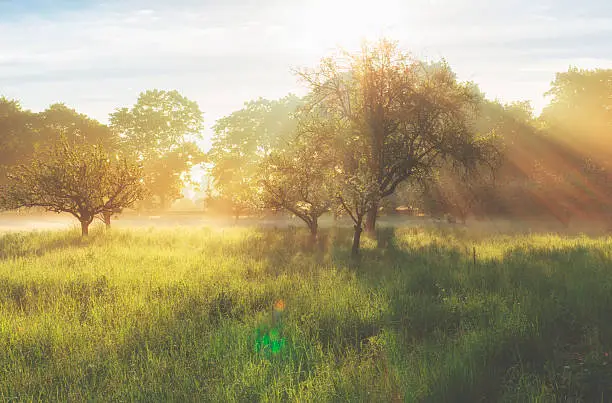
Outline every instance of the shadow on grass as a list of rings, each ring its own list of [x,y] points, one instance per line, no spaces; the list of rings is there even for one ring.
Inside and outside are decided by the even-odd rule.
[[[410,242],[419,237],[418,232],[400,232],[392,228],[382,228],[373,239],[365,239],[359,265],[350,259],[351,229],[324,230],[315,245],[309,244],[307,232],[298,229],[260,230],[224,248],[224,252],[262,263],[264,274],[252,288],[246,269],[244,282],[221,289],[213,284],[167,284],[144,289],[143,305],[126,319],[115,342],[95,348],[95,355],[85,355],[73,365],[57,368],[59,397],[69,397],[77,390],[86,397],[104,396],[112,400],[191,400],[198,395],[213,400],[310,400],[390,401],[396,399],[423,401],[520,401],[542,399],[609,401],[612,396],[612,364],[603,357],[612,350],[612,261],[609,246],[513,247],[494,258],[478,258],[476,265],[463,246],[435,238],[429,243]],[[260,355],[254,347],[253,335],[260,324],[273,322],[272,306],[279,297],[288,299],[281,337],[287,339],[283,353],[271,358]],[[95,301],[111,304],[120,301],[121,290],[93,282],[75,287],[69,298],[82,302],[84,324],[96,325]],[[34,292],[15,283],[3,291],[17,304]],[[55,354],[48,341],[33,347],[24,342],[24,351],[33,351],[29,359]],[[26,394],[35,396],[37,384],[30,381]]]
[[[427,378],[404,379],[406,385],[417,383],[427,391],[416,398],[434,401],[474,401],[558,396],[589,401],[612,398],[612,361],[609,366],[603,353],[612,350],[612,261],[604,246],[565,245],[546,247],[517,247],[510,249],[498,258],[478,258],[475,264],[470,249],[442,241],[414,247],[398,246],[396,229],[386,227],[377,233],[376,239],[366,240],[358,265],[350,258],[350,229],[324,231],[314,252],[299,245],[304,235],[295,231],[260,234],[266,252],[255,257],[266,259],[266,272],[276,276],[311,269],[313,265],[295,263],[295,258],[328,263],[328,267],[342,267],[357,276],[364,289],[383,290],[389,304],[384,316],[376,323],[362,323],[345,329],[347,333],[326,337],[325,329],[338,329],[338,318],[317,323],[322,331],[316,337],[325,343],[337,343],[351,331],[362,336],[353,346],[360,345],[384,331],[395,335],[396,345],[386,352],[400,373],[431,373]],[[406,365],[407,357],[415,358],[416,366]]]
[[[7,260],[35,256],[39,257],[56,250],[87,247],[93,243],[98,242],[104,237],[105,231],[100,225],[91,229],[89,237],[82,237],[78,231],[55,231],[51,230],[32,233],[33,232],[21,232],[0,234],[0,260]]]

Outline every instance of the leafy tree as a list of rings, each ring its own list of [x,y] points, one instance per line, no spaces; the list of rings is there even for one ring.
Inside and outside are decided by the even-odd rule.
[[[42,207],[49,211],[70,213],[80,221],[83,236],[88,235],[89,226],[96,216],[110,217],[110,214],[120,212],[123,208],[132,206],[135,202],[143,197],[142,175],[141,169],[124,158],[107,152],[101,146],[69,143],[64,137],[58,144],[47,151],[39,151],[30,163],[20,165],[11,169],[8,176],[9,182],[0,188],[0,207],[4,209],[14,209],[24,207]]]
[[[350,217],[354,224],[354,233],[351,251],[351,256],[355,257],[359,256],[361,235],[363,231],[364,217],[368,212],[377,207],[380,200],[380,190],[375,173],[370,170],[370,166],[364,158],[358,158],[359,154],[345,155],[344,164],[335,167],[335,197],[342,212],[346,213]]]
[[[172,202],[180,197],[181,189],[190,178],[190,169],[203,161],[203,154],[194,141],[200,138],[203,127],[203,117],[197,103],[186,98],[177,91],[151,90],[141,93],[133,108],[120,108],[110,115],[111,129],[121,137],[121,148],[143,163],[145,181],[149,194],[158,198],[160,207],[167,208]],[[153,200],[149,199],[148,205],[153,206]]]
[[[236,217],[243,211],[261,206],[262,187],[260,166],[262,162],[274,152],[281,154],[287,150],[295,133],[296,121],[294,114],[301,103],[300,99],[292,94],[278,100],[259,99],[245,103],[244,108],[218,120],[213,128],[214,134],[212,147],[208,154],[208,161],[213,164],[211,171],[215,191],[219,193],[221,198],[231,203]]]
[[[37,113],[22,110],[18,102],[0,98],[0,161],[4,168],[0,167],[0,183],[6,182],[6,173],[11,167],[31,158],[36,150],[52,146],[63,138],[73,143],[79,143],[98,144],[109,150],[116,149],[118,138],[112,134],[108,127],[62,104],[53,104],[43,112]]]
[[[32,154],[34,150],[35,134],[33,128],[35,115],[29,111],[23,110],[17,101],[4,98],[0,98],[0,184],[6,183],[7,177],[6,178],[7,171],[12,166],[16,165]]]
[[[607,146],[612,140],[612,69],[583,70],[571,67],[567,72],[557,73],[556,78],[551,85],[551,89],[545,94],[551,97],[550,104],[543,110],[540,118],[547,127],[558,136],[572,141],[572,146],[578,146],[582,144],[581,150],[591,153],[602,151],[612,154],[608,146],[599,151],[596,146]]]
[[[354,223],[354,233],[351,254],[355,259],[359,255],[361,235],[363,231],[364,216],[380,202],[380,189],[377,181],[376,172],[373,172],[370,164],[366,137],[355,135],[349,122],[338,118],[336,109],[329,108],[323,103],[315,103],[309,98],[310,105],[307,112],[300,114],[299,131],[305,142],[317,150],[323,163],[319,165],[322,177],[330,190],[335,209],[335,215],[347,214]]]
[[[57,103],[50,106],[42,112],[36,114],[35,125],[37,147],[47,147],[59,142],[64,138],[71,143],[86,143],[92,145],[98,145],[108,150],[116,150],[119,144],[119,138],[105,125],[78,112],[62,103]]]
[[[472,169],[482,162],[486,161],[491,151],[487,138],[476,136],[473,124],[482,96],[470,83],[459,83],[446,63],[425,64],[400,51],[394,43],[383,40],[371,49],[366,44],[358,54],[344,54],[337,58],[324,59],[318,69],[302,71],[300,75],[312,89],[311,101],[313,105],[324,104],[331,116],[342,121],[349,130],[350,136],[363,138],[364,158],[377,183],[380,197],[386,197],[394,193],[401,183],[429,175],[446,159],[454,162],[454,167]],[[367,218],[369,231],[374,231],[379,202],[372,202]]]
[[[301,137],[296,137],[291,149],[283,153],[274,152],[264,160],[262,164],[261,183],[264,189],[263,201],[265,206],[275,208],[282,208],[292,213],[305,222],[311,233],[312,241],[316,240],[318,231],[318,219],[332,207],[331,195],[330,168],[331,162],[326,153],[315,144],[304,142]]]
[[[583,70],[571,67],[567,72],[558,73],[546,95],[551,97],[550,104],[543,110],[540,119],[558,149],[563,150],[563,158],[554,166],[564,178],[566,193],[574,199],[571,203],[573,209],[581,211],[594,210],[606,216],[612,222],[612,188],[612,111],[612,69]],[[568,154],[571,158],[569,162]]]

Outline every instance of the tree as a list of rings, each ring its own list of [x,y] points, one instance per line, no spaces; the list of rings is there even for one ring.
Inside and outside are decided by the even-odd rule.
[[[315,160],[321,161],[318,167],[331,194],[336,215],[347,214],[354,223],[354,232],[351,255],[354,259],[359,256],[361,235],[363,231],[364,217],[380,200],[380,192],[375,172],[371,170],[366,137],[355,135],[352,126],[345,120],[339,119],[337,110],[329,107],[324,103],[313,103],[312,98],[308,97],[308,107],[304,113],[300,113],[299,132],[304,143],[317,150]]]
[[[119,145],[119,138],[105,125],[78,112],[62,103],[57,103],[51,105],[45,110],[35,115],[34,128],[36,135],[36,139],[37,147],[42,148],[51,146],[64,138],[70,143],[84,143],[100,146],[107,150],[116,150]]]
[[[264,189],[264,205],[273,208],[282,208],[292,213],[306,223],[311,233],[312,242],[316,240],[318,232],[318,219],[331,208],[330,167],[331,162],[325,152],[316,144],[305,142],[299,135],[294,141],[291,149],[283,153],[274,152],[262,162],[261,183]]]
[[[363,223],[364,217],[368,212],[377,207],[380,200],[380,191],[379,184],[375,173],[371,171],[368,162],[363,158],[359,158],[359,154],[345,154],[344,163],[335,167],[335,197],[341,210],[349,216],[354,224],[354,233],[351,251],[351,255],[354,259],[359,256],[361,235],[363,231]]]
[[[563,160],[555,166],[566,182],[567,192],[574,199],[572,208],[583,211],[594,210],[608,218],[612,222],[612,185],[612,118],[612,69],[583,70],[576,68],[571,68],[566,72],[557,73],[550,90],[545,94],[552,98],[549,104],[541,113],[540,120],[557,147],[565,153]],[[571,165],[566,161],[569,153],[572,157]]]
[[[201,135],[203,127],[203,117],[197,103],[186,98],[177,91],[150,90],[140,94],[136,104],[131,108],[120,108],[110,115],[111,129],[121,137],[121,148],[141,162],[144,170],[144,178],[149,194],[158,198],[160,207],[167,208],[172,202],[180,197],[182,187],[190,178],[190,169],[203,161],[204,156],[195,142]],[[149,205],[153,205],[153,200],[149,200]]]
[[[612,140],[612,69],[583,70],[571,67],[567,72],[557,73],[555,80],[551,84],[551,89],[545,94],[551,98],[550,104],[543,109],[540,119],[545,125],[558,136],[572,142],[572,146],[579,146],[582,151],[592,152],[604,151],[611,154],[610,147],[606,147]],[[604,146],[603,150],[598,150],[598,146]]]
[[[211,174],[214,179],[213,186],[221,198],[231,203],[236,217],[243,211],[261,206],[262,187],[260,166],[265,159],[275,152],[279,155],[288,150],[296,129],[296,120],[294,114],[302,101],[292,94],[278,100],[259,99],[245,103],[244,108],[218,120],[213,128],[214,132],[212,147],[208,154],[208,161],[212,163]]]
[[[328,110],[333,110],[332,116],[344,122],[352,136],[363,138],[364,157],[377,184],[380,198],[392,195],[401,183],[429,175],[445,160],[453,160],[455,168],[472,169],[486,161],[491,152],[490,145],[486,136],[477,136],[472,125],[482,96],[472,83],[459,83],[446,63],[426,64],[413,59],[407,54],[400,51],[394,43],[384,40],[371,49],[366,43],[359,54],[343,54],[338,58],[324,59],[318,69],[302,71],[300,75],[310,87],[312,105],[325,104]],[[367,231],[374,231],[379,202],[372,202],[367,219]]]
[[[8,170],[12,167],[30,156],[34,152],[35,134],[33,127],[34,125],[35,114],[22,109],[19,102],[0,97],[0,184],[6,183],[6,175]]]
[[[18,102],[0,98],[0,165],[5,166],[0,168],[0,183],[6,182],[6,173],[11,167],[31,158],[35,151],[51,146],[65,138],[72,143],[98,144],[109,150],[116,150],[118,143],[118,138],[104,125],[79,113],[63,104],[54,104],[42,112],[36,113],[22,110]]]
[[[0,207],[4,209],[14,209],[22,207],[42,207],[49,211],[70,213],[80,221],[83,236],[88,235],[88,227],[97,215],[108,216],[130,206],[143,197],[142,173],[140,168],[119,155],[106,152],[101,146],[86,144],[73,144],[63,138],[58,144],[47,151],[39,151],[30,162],[13,168],[8,174],[9,182],[0,189]]]

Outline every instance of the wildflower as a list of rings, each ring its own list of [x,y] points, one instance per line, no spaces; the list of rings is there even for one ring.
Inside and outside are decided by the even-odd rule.
[[[608,351],[607,353],[606,351],[604,354],[605,357],[608,357],[609,355]]]

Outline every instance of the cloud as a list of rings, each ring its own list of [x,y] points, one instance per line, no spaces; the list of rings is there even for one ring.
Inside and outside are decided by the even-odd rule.
[[[290,68],[315,65],[320,57],[338,45],[357,47],[363,33],[367,36],[388,35],[420,57],[447,58],[462,79],[476,80],[489,95],[512,99],[523,97],[542,103],[542,94],[558,69],[585,62],[610,67],[610,61],[601,59],[601,55],[612,54],[612,6],[595,1],[579,5],[563,0],[513,0],[502,2],[478,0],[418,0],[407,2],[398,0],[278,1],[243,1],[177,0],[78,2],[52,10],[48,7],[23,7],[9,15],[0,0],[0,90],[9,96],[21,99],[26,107],[38,110],[52,102],[63,101],[102,121],[115,107],[133,104],[139,91],[151,88],[176,88],[197,101],[207,114],[207,122],[231,112],[245,101],[259,96],[276,97],[301,89]]]

